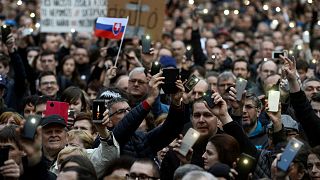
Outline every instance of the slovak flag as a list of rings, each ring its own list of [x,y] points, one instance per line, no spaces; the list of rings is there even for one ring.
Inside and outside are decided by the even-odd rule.
[[[99,37],[103,37],[109,39],[121,39],[124,33],[126,25],[127,25],[128,21],[128,19],[126,18],[114,18],[98,17],[95,28],[95,35]]]

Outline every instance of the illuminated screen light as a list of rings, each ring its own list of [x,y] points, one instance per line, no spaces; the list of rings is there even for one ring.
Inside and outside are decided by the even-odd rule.
[[[191,5],[195,4],[194,3],[194,0],[190,0],[187,2]]]
[[[35,17],[35,13],[31,12],[33,13],[30,13],[30,17],[33,18]]]
[[[224,10],[224,14],[227,15],[229,15],[230,11],[229,13],[229,10]]]
[[[263,4],[263,10],[267,11],[269,8],[269,6],[265,4],[264,6]]]
[[[280,12],[281,10],[281,8],[280,7],[276,7],[275,11],[276,9],[276,12]]]
[[[20,0],[18,0],[17,3],[18,6],[22,5],[22,1]]]
[[[203,9],[203,13],[206,14],[208,14],[208,9]]]
[[[289,25],[290,28],[294,28],[295,27],[295,23],[294,22],[290,22]]]
[[[40,28],[40,23],[36,23],[35,26],[36,28]]]
[[[239,10],[234,10],[234,14],[238,15],[239,14]]]

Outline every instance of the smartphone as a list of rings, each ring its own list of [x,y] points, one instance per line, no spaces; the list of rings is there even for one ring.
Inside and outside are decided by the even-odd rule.
[[[161,65],[159,61],[154,61],[152,64],[152,65],[151,69],[150,74],[153,76],[158,73],[160,72],[161,66]]]
[[[194,87],[200,80],[196,75],[192,74],[188,80],[184,85],[185,89],[186,92],[190,92]]]
[[[203,98],[206,102],[209,107],[209,108],[213,108],[215,105],[215,104],[211,96],[212,96],[212,92],[210,91],[208,91],[208,92],[204,94]]]
[[[164,82],[165,83],[161,86],[165,94],[175,94],[178,90],[175,83],[179,78],[179,69],[175,68],[166,68],[164,69],[162,74],[164,78],[165,77]]]
[[[55,114],[59,115],[64,118],[64,119],[67,124],[68,118],[68,114],[69,104],[65,102],[53,101],[47,101],[46,107],[45,116],[47,116]]]
[[[237,92],[236,97],[237,101],[241,101],[244,91],[246,88],[247,84],[247,80],[242,78],[237,78],[236,83],[236,87],[235,87]]]
[[[27,117],[21,134],[21,137],[26,139],[33,140],[34,140],[34,139],[36,132],[37,128],[39,125],[41,121],[41,116],[37,115],[31,115]]]
[[[242,180],[244,179],[248,179],[248,177],[249,173],[254,171],[256,164],[256,158],[253,157],[247,154],[243,153],[239,156],[239,160],[237,161],[236,170],[238,173],[238,175],[236,179]]]
[[[7,25],[2,25],[1,28],[2,42],[5,43],[6,43],[7,40],[9,35],[11,32],[11,27]]]
[[[92,119],[93,123],[101,124],[104,116],[103,115],[104,112],[106,111],[107,107],[106,101],[103,99],[95,99],[97,100],[93,100],[92,111]]]
[[[142,35],[141,41],[142,45],[142,51],[144,54],[148,54],[150,53],[151,43],[151,39],[150,35]]]
[[[280,55],[284,57],[288,57],[288,52],[285,50],[281,51],[272,51],[272,58],[275,59],[280,58]]]
[[[4,146],[0,148],[0,167],[4,165],[4,162],[8,160],[9,156],[9,152],[10,148],[9,146]]]
[[[182,140],[181,145],[178,151],[181,155],[186,156],[190,148],[193,146],[200,136],[200,133],[195,130],[196,129],[190,128],[189,129],[185,135]]]
[[[75,118],[75,110],[71,109],[68,109],[68,117],[71,118]]]
[[[292,162],[299,151],[304,144],[300,141],[295,138],[292,138],[288,143],[285,149],[282,154],[280,159],[277,163],[277,167],[283,171],[287,171],[291,163]]]
[[[269,91],[268,92],[268,111],[273,112],[278,112],[279,107],[280,95],[280,91],[275,90],[271,90]]]

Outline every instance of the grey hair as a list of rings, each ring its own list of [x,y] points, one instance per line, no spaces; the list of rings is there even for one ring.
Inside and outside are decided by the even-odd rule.
[[[197,179],[206,180],[219,180],[216,177],[209,173],[204,171],[194,170],[196,171],[192,171],[186,174],[182,179],[183,180],[193,180]]]
[[[230,71],[225,71],[219,75],[217,79],[217,84],[220,84],[221,81],[227,80],[231,79],[235,81],[236,80],[236,76]]]
[[[173,179],[176,180],[181,180],[183,176],[187,174],[188,172],[198,170],[200,171],[204,169],[196,165],[192,164],[186,164],[182,166],[181,166],[175,170]]]
[[[129,74],[129,79],[131,79],[132,75],[135,73],[144,73],[145,69],[144,67],[137,67],[132,70],[131,71]]]

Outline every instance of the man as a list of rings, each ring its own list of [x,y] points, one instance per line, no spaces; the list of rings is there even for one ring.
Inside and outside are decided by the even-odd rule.
[[[248,95],[245,100],[243,106],[242,125],[251,142],[255,145],[257,149],[263,149],[267,147],[268,143],[268,137],[265,130],[260,121],[258,121],[258,116],[259,118],[262,108],[262,104],[260,100],[254,95]]]
[[[47,96],[39,96],[35,104],[35,114],[40,116],[43,117],[45,116],[46,106],[47,101],[52,101],[53,99],[51,97]]]
[[[191,163],[199,166],[204,168],[204,163],[202,157],[205,151],[208,140],[217,133],[221,133],[223,132],[217,128],[217,122],[219,119],[222,123],[224,132],[232,136],[238,141],[243,152],[256,156],[256,150],[247,137],[244,133],[241,127],[237,122],[233,121],[229,114],[227,110],[227,104],[217,92],[212,95],[212,98],[215,104],[214,108],[210,109],[209,108],[206,103],[203,99],[199,99],[194,102],[192,106],[192,127],[200,133],[200,137],[196,143],[193,147],[193,154],[191,158]],[[180,160],[177,161],[177,157],[174,151],[169,151],[166,155],[162,162],[160,170],[161,172],[161,179],[172,179],[175,169],[180,166]]]
[[[130,179],[151,179],[158,180],[160,179],[160,175],[158,166],[152,160],[148,159],[139,159],[135,161],[131,167],[128,175],[126,176]]]
[[[42,52],[40,56],[40,60],[41,66],[43,70],[43,72],[48,71],[50,71],[54,73],[55,75],[56,73],[56,69],[58,65],[58,61],[55,58],[55,54],[51,51],[46,51]]]
[[[87,81],[89,78],[91,71],[91,65],[89,63],[90,61],[88,51],[86,48],[81,47],[77,47],[75,51],[74,58],[75,56],[76,64],[77,68],[81,79],[85,81]]]
[[[59,47],[58,38],[56,35],[52,34],[46,34],[44,38],[43,37],[44,42],[42,42],[42,49],[46,51],[48,50],[53,52],[54,53],[58,52]]]
[[[260,96],[265,95],[264,92],[263,87],[264,87],[263,83],[265,79],[269,76],[277,73],[278,69],[277,64],[274,62],[270,60],[266,61],[263,61],[260,65],[258,69],[258,77],[256,83],[256,87],[252,88],[252,92],[256,94],[256,95],[260,97]]]
[[[234,73],[230,72],[226,71],[227,72],[224,72],[218,76],[217,87],[218,85],[218,91],[220,95],[221,93],[222,98],[225,100],[227,100],[228,93],[227,91],[229,87],[234,86],[234,85],[236,81],[236,77],[232,74]]]
[[[302,90],[305,92],[306,96],[308,99],[309,100],[310,100],[312,96],[313,96],[320,91],[320,80],[315,78],[311,78],[304,80],[302,86]]]
[[[307,75],[309,67],[309,66],[308,62],[307,62],[303,60],[298,60],[296,63],[297,72],[298,72],[301,82],[303,82],[308,78]]]
[[[238,59],[233,62],[232,69],[233,74],[237,77],[240,77],[247,80],[250,78],[249,63],[249,62],[242,58],[243,59]]]
[[[176,63],[178,68],[181,68],[182,67],[182,63],[184,59],[186,51],[186,49],[185,45],[182,41],[178,40],[177,40],[173,42],[171,46],[172,47],[173,55],[174,59],[176,59]]]
[[[34,115],[36,114],[35,105],[38,100],[39,96],[35,95],[32,95],[25,97],[23,100],[22,106],[23,110],[23,114],[24,118],[26,118],[30,115]]]
[[[196,100],[202,97],[203,97],[204,94],[208,91],[209,87],[208,83],[204,80],[200,80],[194,87],[192,90],[190,100],[190,102],[194,102],[194,100]]]
[[[65,147],[67,143],[67,138],[66,140],[67,134],[66,123],[64,119],[61,116],[57,115],[49,115],[51,116],[44,117],[41,122],[42,130],[42,144],[43,154],[47,163],[47,167],[49,170],[49,167],[54,164],[53,163],[56,159],[59,152]]]
[[[312,108],[318,117],[320,118],[320,92],[318,92],[312,96],[311,99],[310,103],[312,107]]]
[[[97,131],[93,123],[92,122],[92,117],[91,113],[89,113],[81,112],[77,114],[75,119],[74,120],[74,124],[72,128],[74,129],[86,131],[87,133],[91,135],[92,135],[95,139],[97,135]]]
[[[57,98],[57,94],[59,90],[59,88],[56,76],[55,76],[54,72],[50,71],[43,71],[39,76],[39,87],[38,91],[43,95],[45,95],[53,98]]]
[[[262,59],[265,58],[271,59],[272,57],[272,50],[273,52],[275,48],[273,42],[271,41],[266,41],[268,40],[264,41],[261,44],[261,50],[260,48],[261,53],[261,57]]]
[[[129,97],[129,103],[131,107],[133,107],[144,100],[146,97],[149,91],[148,80],[144,71],[145,69],[142,67],[137,67],[132,70],[129,74],[128,88],[127,92]],[[158,117],[160,114],[169,112],[168,111],[168,106],[160,102],[160,98],[158,97],[155,104],[154,105],[153,104],[152,111],[155,117]]]

